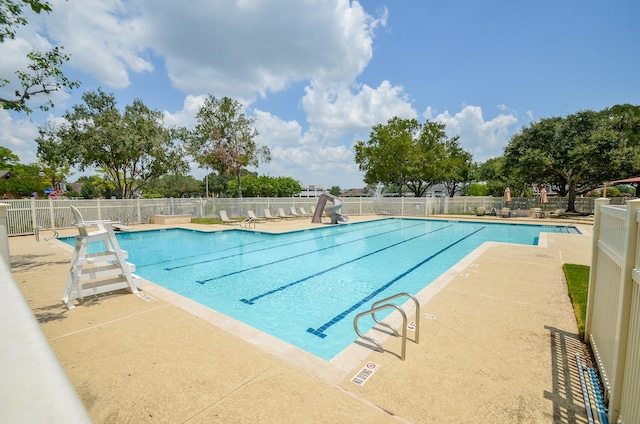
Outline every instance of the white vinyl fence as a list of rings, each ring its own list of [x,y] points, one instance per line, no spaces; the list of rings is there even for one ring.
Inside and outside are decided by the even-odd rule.
[[[605,400],[608,400],[608,422],[629,423],[640,423],[640,233],[640,199],[627,202],[626,206],[611,206],[608,199],[597,199],[593,235],[593,254],[590,278],[585,335],[585,341],[589,342],[594,352],[602,381],[605,387]]]
[[[126,224],[148,223],[150,215],[177,215],[188,214],[195,218],[218,217],[220,210],[225,210],[231,218],[247,217],[247,210],[253,210],[257,216],[264,216],[264,209],[269,209],[272,214],[277,214],[279,208],[283,208],[288,214],[290,206],[305,208],[309,212],[317,203],[317,199],[301,197],[273,198],[260,197],[256,198],[209,198],[114,199],[77,200],[59,199],[55,200],[49,199],[40,200],[32,199],[8,200],[4,201],[8,206],[8,235],[32,234],[38,229],[59,229],[72,227],[73,220],[70,205],[76,206],[87,220],[111,220]],[[452,198],[435,197],[431,198],[397,197],[366,197],[344,198],[341,213],[345,215],[367,215],[378,214],[399,216],[422,217],[439,214],[451,214],[472,213],[477,207],[484,206],[488,212],[494,209],[499,210],[505,206],[502,197],[489,197],[457,196]],[[543,207],[549,210],[566,209],[566,199],[551,199],[549,204],[542,205],[534,198],[514,198],[509,205],[516,216],[529,216],[531,207]],[[576,204],[576,209],[581,212],[593,213],[593,198],[578,198]]]

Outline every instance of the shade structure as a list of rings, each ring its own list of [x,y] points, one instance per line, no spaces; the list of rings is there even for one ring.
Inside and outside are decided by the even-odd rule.
[[[547,203],[548,203],[548,197],[547,193],[546,188],[543,187],[540,192],[540,202],[544,204]]]
[[[610,182],[612,183],[640,183],[640,177],[634,177],[632,178],[625,179],[614,181]]]
[[[503,199],[505,203],[511,202],[511,194],[509,186],[508,188],[507,186],[504,192]]]

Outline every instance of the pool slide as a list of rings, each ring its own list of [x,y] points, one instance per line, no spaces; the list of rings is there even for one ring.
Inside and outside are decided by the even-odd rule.
[[[334,195],[322,193],[319,197],[317,205],[312,219],[312,223],[321,223],[322,214],[323,212],[331,218],[331,224],[338,224],[338,222],[348,222],[348,216],[342,215],[337,212],[342,208],[343,201]],[[333,206],[326,206],[327,201],[331,202]]]

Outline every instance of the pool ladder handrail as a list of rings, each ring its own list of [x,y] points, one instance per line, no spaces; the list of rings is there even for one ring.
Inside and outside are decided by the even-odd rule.
[[[393,308],[400,312],[403,320],[402,333],[402,346],[400,358],[404,361],[405,359],[406,347],[407,317],[403,308],[395,304],[388,302],[400,297],[408,297],[414,301],[416,307],[415,316],[415,333],[414,342],[419,345],[419,327],[420,305],[416,297],[408,293],[400,293],[373,303],[370,309],[356,315],[353,323],[355,331],[359,337],[370,341],[376,345],[376,350],[380,352],[384,352],[382,345],[377,339],[363,335],[358,327],[358,320],[364,316],[371,315],[375,322],[384,326],[392,330],[394,336],[400,335],[395,327],[390,324],[380,321],[375,315],[375,313],[388,308]]]
[[[591,215],[585,216],[570,223],[563,226],[563,228],[567,228],[579,224],[583,221],[585,221],[589,219],[593,219],[594,217],[594,215],[592,213]]]
[[[240,225],[241,227],[249,229],[251,228],[251,226],[252,224],[254,229],[255,229],[256,223],[254,219],[250,217],[245,219],[240,223]]]
[[[40,231],[52,231],[53,235],[49,237],[45,237],[45,241],[47,241],[51,239],[57,239],[59,234],[56,230],[47,227],[37,226],[34,229],[34,234],[37,242],[39,242],[39,235]]]

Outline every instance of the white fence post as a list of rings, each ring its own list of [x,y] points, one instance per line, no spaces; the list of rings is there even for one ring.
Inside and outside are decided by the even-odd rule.
[[[624,253],[622,273],[622,286],[619,294],[620,306],[616,319],[619,324],[617,333],[614,339],[619,341],[615,351],[616,352],[613,372],[616,377],[612,389],[612,395],[609,401],[609,421],[614,423],[614,418],[618,416],[620,412],[626,362],[627,344],[629,337],[629,327],[632,295],[632,291],[634,282],[632,277],[635,264],[636,252],[638,241],[638,223],[637,216],[640,209],[640,200],[627,201],[627,224],[624,248]]]
[[[595,200],[594,221],[592,236],[592,255],[590,273],[586,315],[585,324],[584,341],[588,344],[591,330],[593,315],[593,311],[595,299],[595,286],[597,283],[596,274],[597,276],[598,252],[598,242],[600,238],[600,232],[602,216],[600,212],[600,207],[610,204],[610,199],[606,198],[600,198]]]
[[[8,239],[7,209],[9,205],[5,203],[0,203],[0,255],[5,261],[8,267],[10,267],[10,255]]]
[[[37,228],[37,217],[35,203],[35,197],[32,197],[31,200],[30,205],[31,203],[31,215],[32,227],[34,230],[35,231],[36,226]]]
[[[49,205],[50,219],[50,223],[49,228],[55,229],[55,215],[53,205],[53,200],[50,196],[49,198]]]

